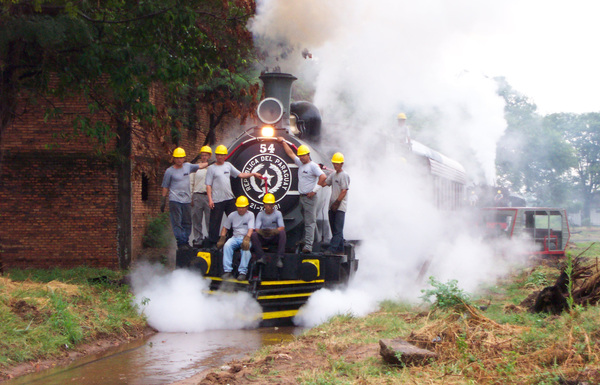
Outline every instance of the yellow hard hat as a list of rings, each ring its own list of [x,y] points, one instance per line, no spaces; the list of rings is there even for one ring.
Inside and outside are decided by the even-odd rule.
[[[227,155],[228,153],[227,147],[223,145],[219,145],[215,150],[215,154],[223,155]]]
[[[181,158],[186,156],[186,154],[183,148],[179,147],[178,147],[173,151],[173,155],[172,156],[177,158]]]
[[[208,146],[203,146],[200,151],[200,153],[207,153],[212,154],[212,149]]]
[[[247,197],[242,195],[243,196],[239,196],[236,200],[236,204],[235,202],[236,207],[247,207],[249,204],[248,198]]]
[[[263,203],[268,204],[275,204],[275,198],[273,194],[269,193],[266,193],[263,199]]]
[[[308,146],[304,145],[301,145],[298,147],[297,154],[299,156],[305,155],[310,153],[310,150]]]
[[[406,113],[400,113],[397,115],[397,119],[402,119],[406,120],[407,118],[405,114]]]
[[[334,163],[344,163],[344,157],[342,153],[338,152],[336,152],[332,157],[331,162]]]

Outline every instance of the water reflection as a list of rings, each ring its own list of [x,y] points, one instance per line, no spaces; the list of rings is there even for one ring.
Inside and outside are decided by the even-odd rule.
[[[236,358],[240,358],[264,346],[290,340],[303,331],[300,328],[264,328],[249,330],[220,330],[197,333],[159,333],[144,340],[123,345],[100,356],[90,357],[77,361],[65,368],[57,368],[7,381],[7,385],[41,384],[48,385],[61,385],[68,383],[91,385],[122,384],[143,385],[152,385],[167,384],[187,378],[203,370],[217,366]]]

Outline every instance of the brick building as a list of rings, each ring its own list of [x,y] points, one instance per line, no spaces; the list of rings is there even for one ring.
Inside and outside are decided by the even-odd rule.
[[[150,219],[159,214],[161,180],[170,160],[169,152],[176,146],[169,143],[168,129],[164,137],[153,141],[134,129],[131,135],[131,156],[123,161],[97,152],[94,142],[86,136],[69,137],[73,132],[70,119],[44,121],[44,112],[48,106],[39,104],[13,121],[3,132],[0,142],[0,262],[4,268],[37,268],[86,266],[116,268],[127,268],[141,251],[143,234]],[[188,153],[187,161],[191,160],[204,142],[204,131],[185,129],[179,143]],[[54,106],[62,109],[66,117],[78,111],[85,112],[87,103],[83,98],[73,98],[65,101],[53,100]],[[199,113],[198,126],[205,129],[208,125],[207,113]],[[109,151],[116,146],[117,142],[114,138],[106,147]],[[93,119],[102,119],[110,124],[109,116],[97,115]]]

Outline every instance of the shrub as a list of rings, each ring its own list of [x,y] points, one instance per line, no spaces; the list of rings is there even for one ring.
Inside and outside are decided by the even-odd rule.
[[[450,280],[445,284],[437,281],[432,275],[429,279],[429,283],[434,289],[420,290],[423,294],[420,298],[427,303],[431,303],[430,297],[434,296],[433,307],[440,308],[440,309],[452,307],[461,304],[469,304],[470,300],[469,295],[459,288],[457,280]]]
[[[169,246],[169,217],[168,213],[163,213],[151,219],[147,226],[146,231],[143,237],[143,246],[149,248],[161,248]]]

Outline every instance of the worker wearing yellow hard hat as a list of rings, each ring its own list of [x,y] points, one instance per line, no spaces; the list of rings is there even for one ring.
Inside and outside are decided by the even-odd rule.
[[[185,158],[186,154],[184,148],[178,147],[172,152],[173,165],[167,169],[164,175],[162,183],[162,188],[161,211],[165,211],[166,202],[168,196],[169,204],[169,213],[174,235],[176,239],[178,248],[185,250],[190,250],[189,239],[192,227],[191,210],[192,195],[190,185],[190,174],[208,166],[208,163],[194,164],[185,162]]]
[[[494,202],[495,206],[503,206],[504,204],[504,196],[501,189],[499,189],[498,188],[497,193],[494,198]]]
[[[304,253],[311,253],[313,245],[316,225],[317,200],[314,195],[321,189],[326,177],[320,166],[310,159],[310,148],[304,144],[299,146],[296,154],[282,137],[278,137],[277,141],[281,143],[288,157],[293,160],[298,167],[298,192],[300,196],[300,205],[303,213],[304,227],[304,245],[302,251]]]
[[[218,248],[223,247],[223,279],[229,279],[233,278],[233,253],[237,250],[241,250],[241,260],[237,272],[237,280],[242,281],[247,281],[248,266],[251,256],[250,248],[251,246],[251,238],[255,225],[255,218],[253,213],[248,210],[249,202],[247,196],[241,195],[235,201],[236,210],[230,213],[227,217],[222,227],[219,241],[217,243]],[[229,230],[232,230],[233,236],[226,241],[227,235]]]
[[[201,168],[197,171],[190,174],[190,186],[192,193],[192,202],[191,206],[192,214],[192,231],[193,229],[192,247],[199,248],[203,246],[205,231],[209,231],[207,226],[210,215],[210,208],[207,194],[205,181],[207,172],[207,168]],[[199,155],[199,159],[200,163],[207,163],[212,154],[212,148],[206,145],[201,147]]]
[[[277,253],[275,257],[275,263],[278,268],[282,268],[286,242],[287,241],[283,217],[282,213],[275,207],[276,203],[275,196],[268,192],[263,198],[264,210],[258,213],[255,224],[255,232],[251,235],[252,245],[252,250],[258,258],[257,263],[267,263],[263,249],[263,246],[272,245],[277,245]]]
[[[398,127],[403,128],[406,124],[407,117],[405,113],[402,112],[397,115],[398,125]]]
[[[331,161],[336,172],[330,174],[325,180],[324,185],[331,186],[332,190],[330,197],[328,214],[330,227],[332,232],[332,236],[329,249],[325,251],[328,254],[344,254],[344,245],[343,230],[345,219],[345,214],[347,207],[348,193],[350,182],[350,176],[343,170],[344,156],[341,152],[336,152],[332,157]]]
[[[216,162],[208,167],[205,181],[208,200],[211,211],[209,223],[208,242],[213,245],[218,242],[222,217],[224,213],[228,215],[236,210],[235,198],[231,188],[231,178],[260,178],[263,176],[256,172],[242,172],[226,160],[228,153],[227,147],[223,145],[218,145],[215,150]]]

